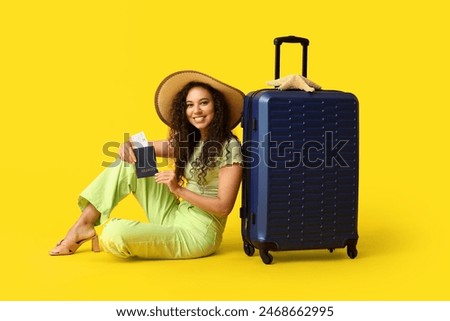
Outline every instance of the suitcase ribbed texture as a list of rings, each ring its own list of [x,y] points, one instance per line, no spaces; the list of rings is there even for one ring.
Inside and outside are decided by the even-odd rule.
[[[245,173],[243,183],[243,199],[241,211],[244,250],[247,255],[252,255],[257,247],[264,263],[268,264],[273,260],[268,251],[312,249],[333,249],[347,247],[348,257],[353,258],[357,257],[358,169],[359,158],[358,101],[354,94],[335,91],[319,91],[312,93],[296,91],[262,90],[251,93],[246,97],[243,117]]]
[[[266,238],[279,245],[284,250],[303,248],[327,248],[344,247],[347,240],[352,237],[356,238],[357,189],[358,143],[357,133],[358,121],[357,108],[355,100],[305,99],[301,105],[292,100],[288,109],[286,99],[274,99],[270,103],[270,107],[268,112],[271,147],[267,162],[270,168],[268,174],[267,225],[271,227],[267,229]],[[327,155],[332,151],[326,149],[339,148],[337,155]]]

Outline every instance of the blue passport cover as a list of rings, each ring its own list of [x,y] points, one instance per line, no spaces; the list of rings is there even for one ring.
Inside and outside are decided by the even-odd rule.
[[[135,164],[136,168],[136,174],[138,178],[150,177],[154,175],[158,172],[156,164],[155,152],[153,146],[146,146],[148,147],[143,147],[135,149],[134,150],[135,155],[137,160]]]

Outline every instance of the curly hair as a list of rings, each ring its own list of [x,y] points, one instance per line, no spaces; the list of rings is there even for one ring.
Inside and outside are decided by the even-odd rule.
[[[172,115],[171,119],[169,139],[174,150],[175,166],[175,174],[179,185],[183,184],[185,176],[184,173],[186,166],[191,159],[195,147],[199,145],[201,140],[200,130],[193,126],[189,121],[186,115],[186,99],[190,90],[195,87],[200,87],[205,89],[212,95],[214,106],[214,116],[207,129],[207,139],[204,143],[199,157],[192,161],[192,167],[199,172],[197,182],[200,186],[204,186],[207,171],[217,166],[216,161],[217,157],[222,154],[224,143],[232,138],[237,138],[228,127],[228,122],[229,116],[227,103],[223,94],[208,84],[200,82],[190,82],[177,93],[172,104]]]

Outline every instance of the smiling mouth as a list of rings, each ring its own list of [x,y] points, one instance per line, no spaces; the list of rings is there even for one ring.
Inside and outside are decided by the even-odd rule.
[[[194,119],[194,120],[198,122],[199,121],[200,121],[204,120],[206,116],[197,116],[192,118]]]

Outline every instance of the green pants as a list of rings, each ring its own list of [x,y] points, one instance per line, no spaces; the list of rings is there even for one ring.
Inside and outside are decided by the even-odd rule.
[[[220,219],[184,201],[179,202],[165,184],[156,183],[154,177],[144,178],[137,178],[135,172],[135,166],[121,161],[118,161],[104,170],[79,196],[79,206],[82,211],[90,202],[101,214],[97,224],[101,224],[107,221],[113,208],[126,196],[131,193],[135,196],[147,215],[149,222],[143,222],[113,218],[107,222],[100,237],[100,241],[104,250],[120,257],[136,257],[148,259],[182,259],[203,257],[214,253],[220,245],[226,219]]]

